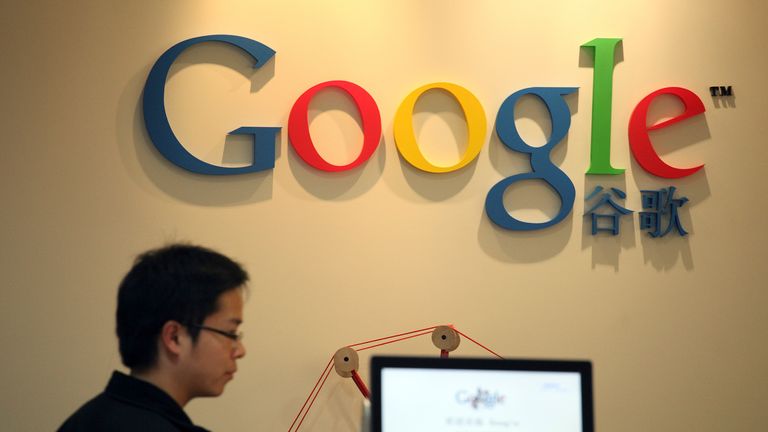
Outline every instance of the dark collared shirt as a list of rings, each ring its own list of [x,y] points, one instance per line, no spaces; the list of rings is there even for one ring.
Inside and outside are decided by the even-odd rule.
[[[115,371],[112,376],[104,392],[98,395],[80,408],[59,428],[57,432],[136,432],[209,432],[205,429],[194,425],[180,406],[165,392],[149,383]]]

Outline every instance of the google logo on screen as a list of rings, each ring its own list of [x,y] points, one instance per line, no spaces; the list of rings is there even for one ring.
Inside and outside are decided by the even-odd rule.
[[[496,114],[496,132],[502,143],[510,150],[530,154],[531,171],[502,179],[488,191],[485,205],[486,213],[495,224],[508,230],[537,230],[557,224],[571,213],[575,198],[575,188],[569,176],[551,161],[551,152],[566,136],[570,127],[571,113],[564,97],[578,91],[578,87],[531,87],[515,91],[503,101]],[[365,89],[349,81],[337,80],[320,83],[306,90],[295,102],[289,114],[288,131],[290,142],[297,154],[310,166],[321,171],[336,172],[354,169],[365,163],[376,151],[382,135],[381,116],[376,101]],[[439,82],[422,85],[405,97],[394,115],[394,134],[396,147],[405,161],[422,171],[438,174],[460,170],[477,158],[487,138],[486,115],[481,103],[470,91],[454,83]],[[275,142],[281,127],[241,127],[231,131],[231,135],[249,135],[253,137],[253,162],[244,167],[226,167],[210,164],[193,156],[176,137],[169,123],[165,107],[165,85],[172,63],[187,47],[206,42],[218,42],[233,45],[249,55],[255,61],[254,68],[260,68],[275,55],[275,50],[257,41],[236,35],[208,35],[185,40],[168,49],[153,65],[144,87],[143,110],[146,127],[151,140],[160,153],[172,163],[191,172],[208,175],[232,175],[271,170],[275,165]],[[638,164],[649,173],[664,178],[682,178],[698,172],[704,165],[690,167],[674,167],[663,161],[654,148],[649,133],[703,113],[705,109],[701,99],[690,90],[680,87],[667,87],[652,92],[638,103],[629,119],[628,132],[631,151]],[[363,134],[363,146],[358,156],[347,165],[335,165],[325,160],[316,150],[310,134],[308,115],[309,104],[317,93],[327,88],[335,88],[345,92],[352,98],[360,114]],[[437,88],[451,94],[461,107],[467,124],[468,138],[466,149],[458,162],[450,166],[435,165],[421,152],[414,131],[412,116],[415,104],[424,93]],[[582,45],[594,52],[592,127],[589,174],[618,175],[625,171],[610,164],[610,146],[612,83],[615,49],[621,38],[598,38]],[[561,203],[558,213],[548,221],[533,223],[516,219],[504,208],[503,195],[510,186],[520,181],[536,179],[546,182],[559,196]],[[516,102],[525,95],[537,96],[548,109],[552,127],[551,135],[543,146],[534,147],[526,143],[519,134],[514,121]],[[647,114],[652,101],[662,95],[672,95],[683,103],[684,111],[673,118],[647,126]]]

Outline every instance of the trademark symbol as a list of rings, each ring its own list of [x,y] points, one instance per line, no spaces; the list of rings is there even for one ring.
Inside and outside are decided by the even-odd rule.
[[[715,108],[735,108],[735,95],[734,97],[732,86],[728,85],[721,86],[710,86],[709,89]]]
[[[732,86],[711,86],[709,88],[711,96],[715,97],[718,96],[731,96],[733,95],[732,90]]]

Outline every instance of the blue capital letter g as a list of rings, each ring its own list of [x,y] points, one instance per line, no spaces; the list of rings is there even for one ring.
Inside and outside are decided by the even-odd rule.
[[[186,48],[202,42],[224,42],[241,49],[255,60],[254,68],[259,68],[275,55],[275,51],[259,42],[244,37],[229,35],[209,35],[189,39],[181,42],[168,49],[156,62],[150,72],[144,87],[143,102],[143,112],[146,128],[151,140],[160,153],[171,162],[185,169],[199,174],[222,175],[250,173],[274,168],[275,156],[275,140],[280,127],[240,127],[229,134],[253,134],[253,164],[242,167],[225,167],[209,164],[195,157],[184,148],[171,129],[166,113],[164,102],[165,85],[171,65]],[[263,148],[258,148],[257,143]]]

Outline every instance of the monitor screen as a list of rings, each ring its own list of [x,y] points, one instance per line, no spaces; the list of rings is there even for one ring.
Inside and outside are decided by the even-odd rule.
[[[591,364],[587,361],[472,359],[452,358],[373,357],[372,362],[372,432],[593,432]]]

